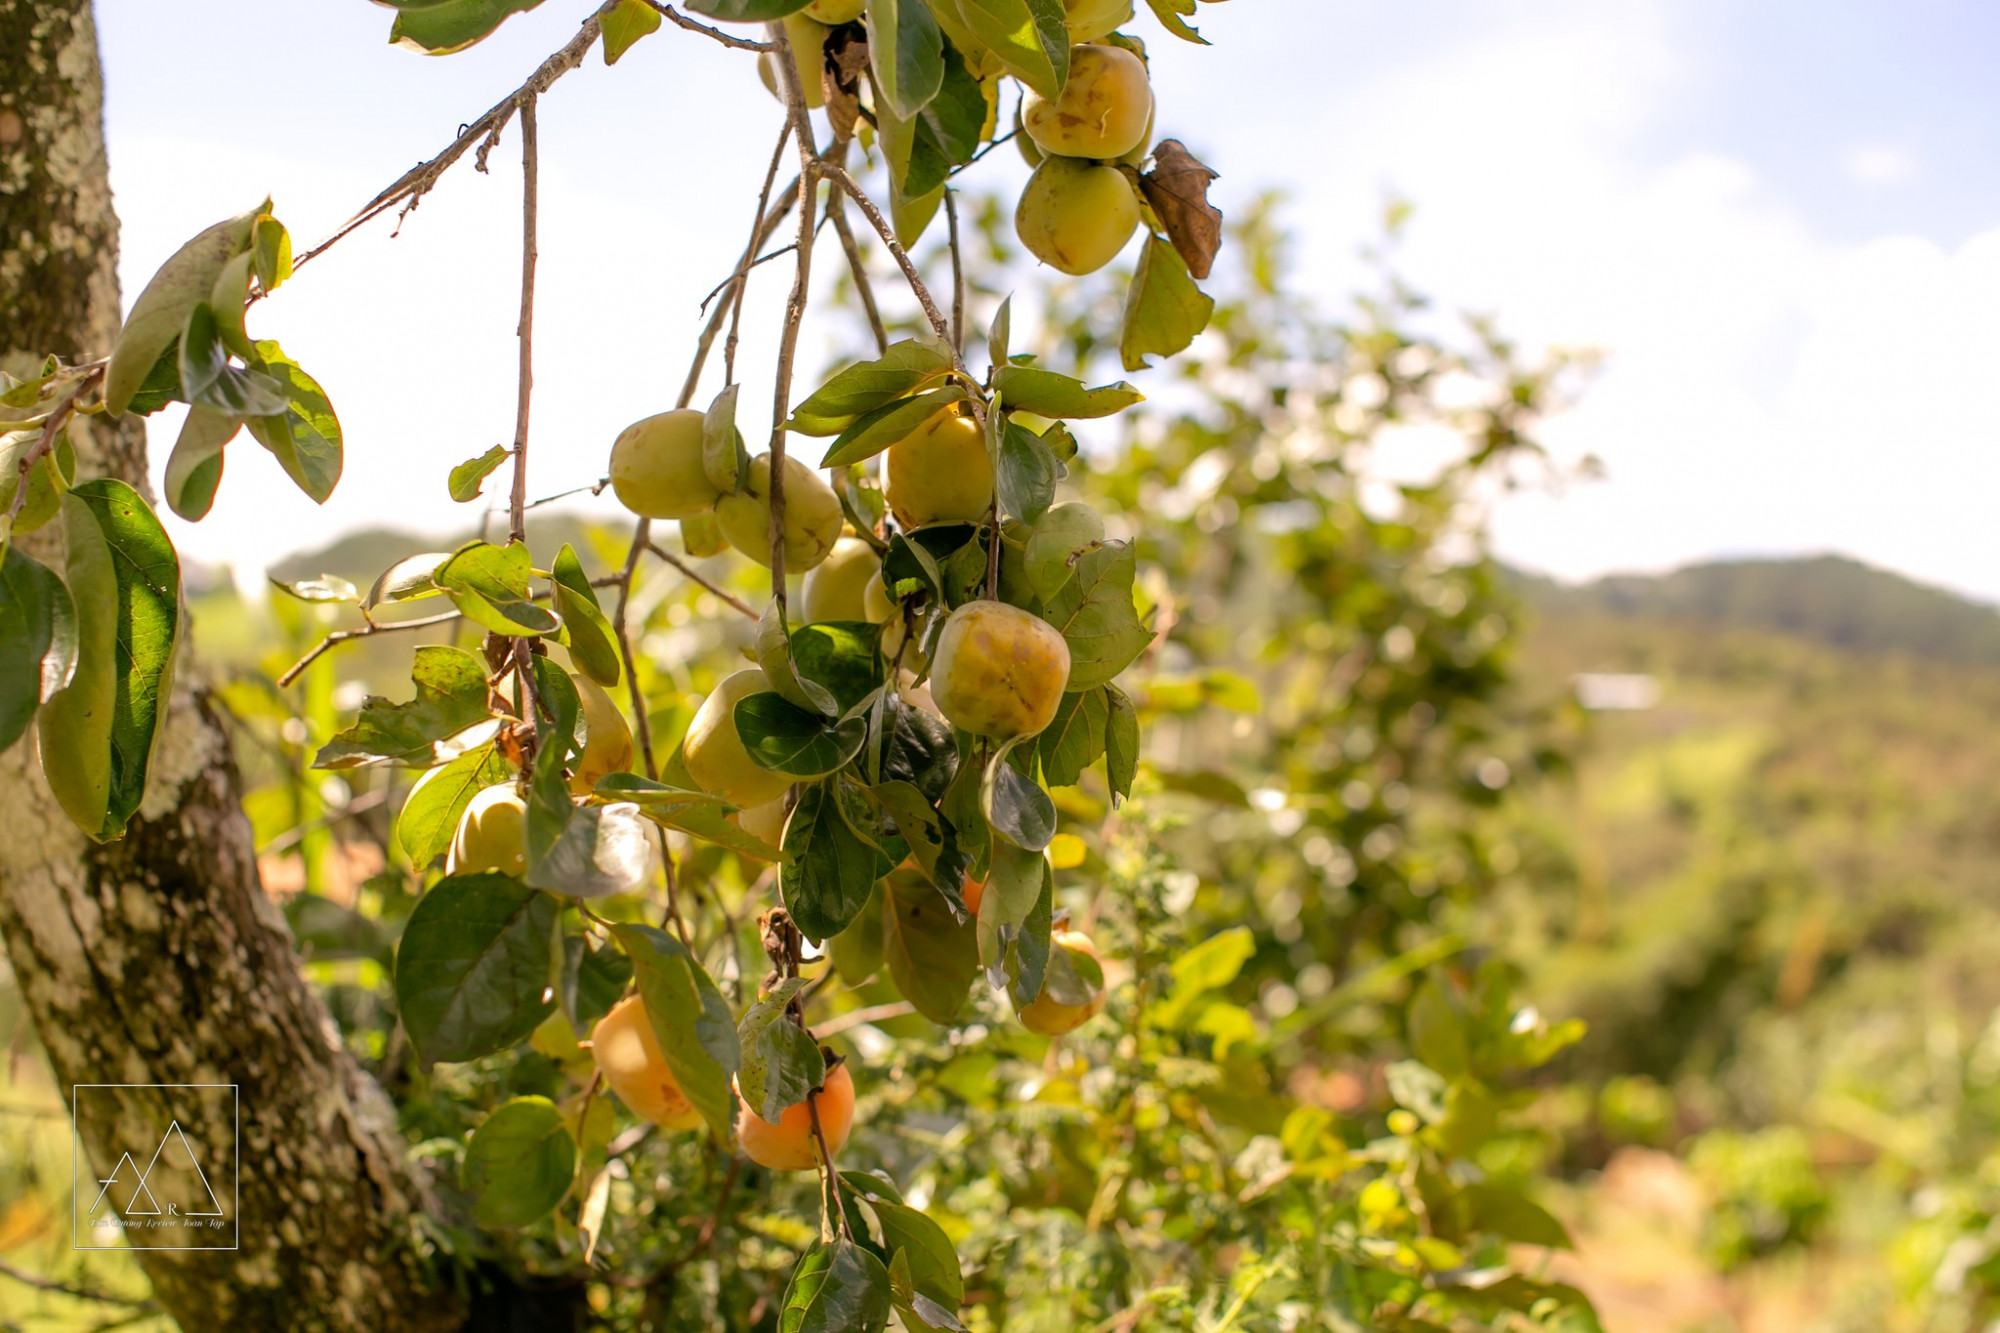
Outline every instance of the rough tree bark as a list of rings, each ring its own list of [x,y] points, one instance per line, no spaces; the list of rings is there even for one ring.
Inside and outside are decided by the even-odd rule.
[[[424,1180],[406,1160],[389,1099],[339,1046],[327,1013],[301,974],[283,918],[262,891],[227,739],[185,659],[145,805],[122,841],[92,846],[66,819],[41,781],[30,738],[0,758],[0,923],[12,967],[66,1098],[73,1083],[240,1085],[240,1251],[137,1252],[160,1301],[186,1328],[413,1330],[458,1326],[457,1301],[437,1285],[422,1255],[416,1216],[431,1206]],[[19,375],[52,351],[74,361],[107,354],[120,324],[116,233],[102,128],[102,78],[90,0],[0,0],[0,366]],[[101,1172],[115,1165],[118,1127],[177,1120],[202,1154],[225,1155],[237,1131],[224,1101],[134,1087],[114,1093],[116,1110],[98,1114],[102,1093],[87,1099],[79,1130]],[[115,475],[147,491],[144,432],[138,421],[91,419],[73,429],[80,475]],[[47,529],[23,545],[50,560]]]

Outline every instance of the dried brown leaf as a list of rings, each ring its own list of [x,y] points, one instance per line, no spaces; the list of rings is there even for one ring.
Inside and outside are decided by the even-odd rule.
[[[1195,278],[1207,278],[1221,243],[1223,214],[1207,198],[1208,184],[1219,175],[1195,158],[1178,139],[1164,139],[1153,148],[1154,168],[1139,178],[1142,190],[1172,244]]]
[[[822,76],[823,92],[830,125],[837,137],[844,138],[852,134],[860,114],[859,90],[861,78],[868,64],[868,45],[864,29],[857,25],[844,25],[829,32],[824,46]]]

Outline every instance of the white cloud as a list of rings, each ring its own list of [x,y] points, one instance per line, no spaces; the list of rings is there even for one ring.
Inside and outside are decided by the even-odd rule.
[[[1877,142],[1864,142],[1853,145],[1842,160],[1845,171],[1852,180],[1865,185],[1897,184],[1914,179],[1919,173],[1919,162],[1908,150],[1892,144]]]

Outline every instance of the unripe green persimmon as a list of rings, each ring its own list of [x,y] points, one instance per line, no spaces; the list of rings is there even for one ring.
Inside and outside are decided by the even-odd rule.
[[[1134,6],[1131,0],[1064,0],[1066,15],[1065,20],[1071,42],[1079,44],[1093,42],[1112,33],[1133,18]]]
[[[1014,125],[1015,131],[1013,139],[1021,156],[1028,166],[1032,168],[1040,166],[1047,156],[1027,133],[1021,119],[1020,109],[1017,104],[1014,116]]]
[[[730,817],[741,830],[773,846],[780,846],[789,814],[783,796],[770,802],[741,810]]]
[[[669,1067],[639,996],[633,994],[618,1002],[592,1029],[592,1056],[606,1083],[635,1115],[666,1128],[691,1129],[700,1127],[703,1119],[685,1095]]]
[[[474,796],[460,819],[448,854],[446,872],[455,875],[491,871],[519,877],[525,873],[525,827],[526,805],[513,784],[507,783],[486,788]]]
[[[863,592],[863,619],[871,623],[883,623],[900,612],[900,603],[894,599],[884,581],[878,576],[868,581]]]
[[[574,680],[580,699],[585,726],[585,745],[572,771],[571,788],[576,795],[590,795],[598,782],[611,773],[631,770],[634,753],[632,733],[621,712],[605,690],[591,679],[578,675]]]
[[[989,514],[994,498],[994,475],[983,434],[976,420],[951,406],[933,415],[908,436],[890,446],[887,452],[885,494],[890,511],[905,530],[943,521],[978,522]]]
[[[625,428],[614,441],[608,469],[616,497],[629,511],[641,516],[661,520],[675,520],[697,516],[713,506],[721,493],[708,479],[702,465],[704,413],[690,409],[679,409],[647,417]]]
[[[838,539],[843,521],[838,496],[816,471],[788,456],[785,462],[785,555],[788,572],[800,574],[824,561]],[[724,537],[741,553],[767,568],[770,563],[770,454],[764,453],[752,458],[742,493],[723,495],[715,504],[715,517]]]
[[[880,573],[881,563],[872,546],[858,538],[842,537],[824,561],[807,574],[802,589],[802,610],[807,623],[820,623],[834,621],[868,621],[876,618],[867,614],[866,603],[869,586],[881,586]]]
[[[757,764],[748,754],[735,723],[735,706],[742,698],[772,689],[763,670],[753,667],[736,672],[719,682],[695,712],[684,742],[684,759],[689,775],[701,788],[743,808],[762,806],[783,796],[793,779]]]
[[[1058,1003],[1046,989],[1020,1011],[1018,1016],[1023,1026],[1039,1035],[1058,1036],[1073,1031],[1101,1011],[1106,1000],[1103,987],[1094,987],[1089,1002],[1079,1005]],[[1093,942],[1085,935],[1077,931],[1059,930],[1052,935],[1052,946],[1066,951],[1073,959],[1089,959],[1089,968],[1078,967],[1079,973],[1101,975],[1101,967]]]
[[[1116,165],[1130,166],[1136,169],[1142,166],[1150,154],[1153,138],[1155,118],[1153,113],[1149,111],[1145,129],[1136,145],[1132,149],[1115,160]]]
[[[1117,168],[1052,155],[1037,168],[1023,190],[1016,209],[1016,232],[1025,247],[1039,259],[1066,274],[1078,276],[1093,272],[1109,263],[1128,242],[1141,221],[1138,200],[1129,182]]]
[[[800,13],[825,25],[834,25],[861,20],[865,7],[865,0],[812,0]]]
[[[1130,151],[1143,136],[1152,112],[1152,94],[1144,63],[1129,51],[1113,46],[1079,45],[1071,49],[1069,77],[1054,101],[1031,92],[1022,110],[1024,128],[1046,154],[1100,160],[1115,159]]]
[[[937,641],[930,680],[932,697],[947,720],[973,734],[999,740],[1035,735],[1043,731],[1054,717],[1067,684],[1071,663],[1068,645],[1056,628],[1029,612],[997,601],[976,599],[952,612]]]

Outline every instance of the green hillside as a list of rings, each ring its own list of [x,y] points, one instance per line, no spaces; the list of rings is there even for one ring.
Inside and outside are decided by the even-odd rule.
[[[1721,561],[1693,565],[1660,576],[1618,575],[1571,587],[1521,572],[1512,576],[1517,591],[1540,613],[1569,621],[1591,617],[1771,631],[1856,652],[1903,655],[1943,661],[2000,665],[2000,611],[1844,557],[1821,556],[1812,558]]]

